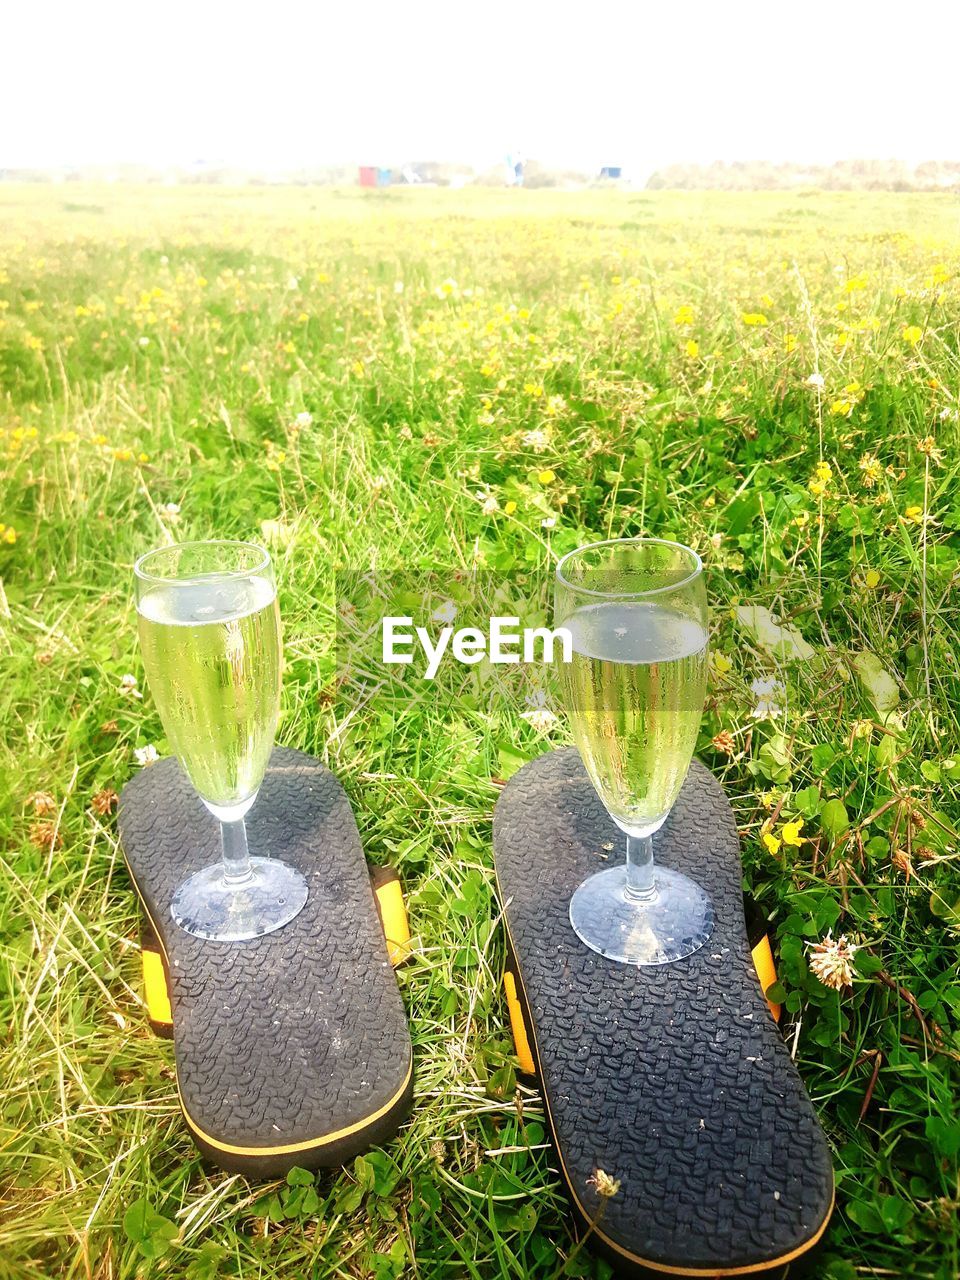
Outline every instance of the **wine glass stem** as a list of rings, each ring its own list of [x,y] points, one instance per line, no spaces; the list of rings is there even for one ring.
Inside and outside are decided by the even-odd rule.
[[[224,880],[233,886],[243,884],[252,877],[245,823],[241,818],[232,822],[221,822],[220,827]]]
[[[653,876],[654,863],[652,837],[648,835],[639,837],[628,834],[626,838],[626,874],[625,895],[628,899],[639,903],[652,901],[657,894]]]

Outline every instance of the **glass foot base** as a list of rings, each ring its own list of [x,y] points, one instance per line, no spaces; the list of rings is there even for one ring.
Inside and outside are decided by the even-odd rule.
[[[301,873],[280,860],[251,857],[251,878],[241,883],[228,883],[224,878],[222,863],[210,866],[194,874],[178,887],[171,903],[171,913],[176,923],[191,935],[212,941],[231,942],[250,940],[279,929],[298,915],[307,900],[308,885]]]
[[[647,902],[626,897],[626,864],[596,873],[582,883],[572,896],[569,911],[571,923],[578,936],[588,947],[611,960],[641,966],[661,965],[679,960],[697,951],[711,936],[714,924],[713,908],[707,893],[691,879],[668,868],[656,866],[652,872],[657,895]]]

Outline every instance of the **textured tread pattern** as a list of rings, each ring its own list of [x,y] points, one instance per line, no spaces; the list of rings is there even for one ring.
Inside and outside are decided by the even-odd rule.
[[[648,1267],[702,1269],[705,1274],[767,1264],[803,1248],[818,1236],[832,1205],[833,1174],[824,1134],[757,982],[744,923],[738,841],[731,808],[715,778],[695,760],[672,814],[654,838],[656,860],[694,877],[711,895],[717,916],[713,936],[698,953],[669,966],[638,968],[606,961],[579,942],[568,921],[569,896],[584,877],[622,857],[623,838],[603,808],[574,749],[550,752],[518,771],[501,794],[494,816],[495,863],[511,947],[536,1041],[540,1080],[564,1173],[581,1219],[595,1216],[600,1205],[592,1181],[598,1168],[621,1180],[621,1191],[606,1203],[597,1236]]]
[[[217,943],[195,939],[176,926],[169,913],[173,891],[189,874],[220,859],[218,827],[173,757],[145,768],[124,789],[120,810],[121,840],[131,876],[161,942],[169,973],[178,1084],[185,1113],[202,1150],[225,1167],[270,1176],[295,1165],[337,1164],[394,1132],[409,1104],[411,1047],[405,1013],[391,966],[350,802],[336,778],[313,757],[276,747],[247,823],[251,851],[284,859],[308,878],[309,898],[301,914],[279,931],[244,943]],[[318,1143],[316,1151],[276,1152],[276,1147]],[[221,1151],[218,1144],[243,1148],[245,1155]],[[344,1130],[355,1130],[341,1139],[329,1139]]]

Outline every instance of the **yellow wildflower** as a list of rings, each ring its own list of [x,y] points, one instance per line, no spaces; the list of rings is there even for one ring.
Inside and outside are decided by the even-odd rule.
[[[781,846],[781,842],[772,832],[766,831],[762,833],[762,840],[768,852],[774,855],[778,852]]]
[[[698,343],[694,340],[688,340],[685,345],[685,351],[688,357],[693,358],[691,359],[698,357],[700,348]]]
[[[902,333],[902,337],[905,342],[912,346],[916,346],[921,340],[923,336],[922,330],[919,326],[914,325],[905,327]]]
[[[674,324],[678,326],[683,326],[692,325],[695,320],[695,314],[693,308],[687,304],[679,307],[674,316]]]
[[[768,322],[766,315],[759,312],[752,312],[750,313],[742,313],[741,318],[744,324],[751,326],[765,326]]]
[[[864,579],[866,587],[871,590],[875,589],[880,584],[881,576],[876,569],[871,568],[867,570]]]
[[[732,668],[732,661],[723,653],[717,650],[710,653],[710,664],[717,676],[723,678]]]
[[[800,834],[802,828],[804,824],[803,819],[799,819],[785,823],[781,829],[781,837],[784,845],[798,847],[803,843],[804,839]]]
[[[911,523],[919,524],[923,524],[923,508],[918,505],[911,505],[906,508],[904,512],[904,518]]]
[[[549,469],[539,471],[536,478],[541,485],[548,485],[553,483],[556,479],[556,475],[554,471]]]
[[[823,497],[833,477],[832,469],[828,463],[821,461],[816,466],[807,486],[810,493],[817,497]]]
[[[516,512],[517,508],[517,503],[513,499],[504,503],[503,511],[505,515],[510,516]]]

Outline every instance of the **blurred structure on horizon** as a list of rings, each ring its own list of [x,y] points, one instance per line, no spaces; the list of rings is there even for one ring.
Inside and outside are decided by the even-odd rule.
[[[512,153],[486,168],[457,161],[405,161],[391,165],[316,164],[260,170],[214,161],[197,160],[187,164],[161,167],[138,164],[0,168],[0,182],[159,184],[169,186],[203,184],[230,186],[269,186],[274,185],[387,187],[391,185],[461,187],[467,186],[548,188],[573,190],[606,186],[654,190],[789,190],[794,189],[924,191],[960,191],[960,160],[840,160],[828,165],[762,161],[717,161],[709,164],[677,163],[656,168],[605,164],[590,171],[553,165]]]

